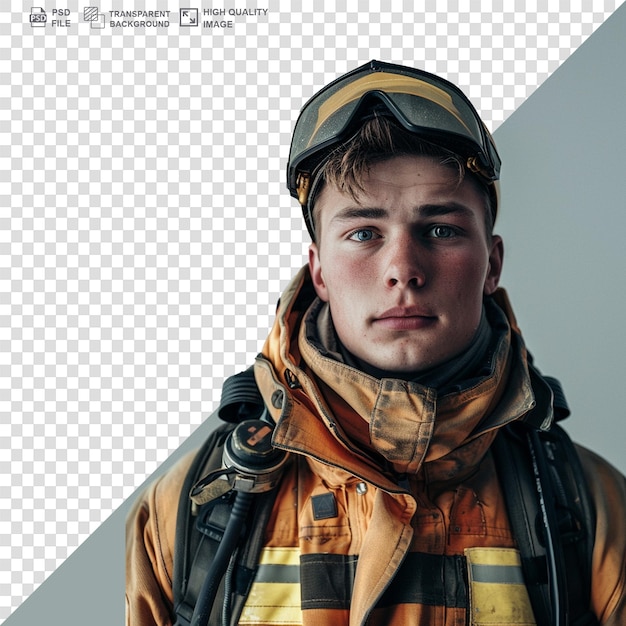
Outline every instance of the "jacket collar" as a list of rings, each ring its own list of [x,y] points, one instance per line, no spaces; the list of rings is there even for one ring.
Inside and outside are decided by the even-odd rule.
[[[359,466],[361,474],[386,465],[397,473],[417,473],[427,463],[430,479],[445,480],[470,470],[481,460],[499,428],[526,415],[535,405],[525,348],[505,292],[500,289],[495,298],[486,301],[488,318],[495,331],[492,343],[489,373],[481,378],[469,381],[458,390],[439,396],[436,390],[413,382],[390,378],[376,379],[321,352],[306,334],[304,319],[316,310],[310,307],[315,298],[307,269],[303,268],[296,276],[283,295],[275,323],[255,369],[258,384],[277,422],[275,445],[295,450],[340,467],[350,464]],[[282,403],[277,402],[277,390],[282,396]]]

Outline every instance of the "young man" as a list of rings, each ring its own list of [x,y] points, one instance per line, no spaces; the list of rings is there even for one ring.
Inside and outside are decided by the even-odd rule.
[[[257,426],[241,439],[227,439],[232,427],[213,437],[198,477],[208,474],[192,491],[195,501],[191,524],[201,525],[217,546],[233,540],[232,549],[213,549],[214,561],[232,562],[221,584],[211,564],[173,565],[184,543],[175,543],[178,500],[186,507],[188,487],[182,486],[194,458],[187,458],[140,497],[128,521],[127,619],[130,625],[208,623],[344,625],[579,624],[626,624],[626,480],[603,460],[583,449],[569,459],[554,419],[565,412],[555,382],[542,377],[532,364],[505,293],[499,286],[504,244],[492,230],[498,207],[499,158],[491,138],[472,106],[455,86],[427,73],[374,61],[332,82],[306,104],[295,128],[288,169],[288,187],[301,203],[312,240],[308,266],[299,272],[281,298],[276,322],[252,370],[269,426]],[[237,451],[250,452],[273,426],[269,455],[287,452],[270,475],[230,465]],[[246,414],[255,399],[237,383],[241,400],[224,402]],[[251,504],[258,474],[267,486],[265,505]],[[211,514],[223,505],[226,519],[217,535]],[[247,520],[245,534],[228,530],[229,518]],[[246,508],[230,502],[237,491],[246,493]],[[199,601],[184,596],[188,588],[196,585]],[[246,517],[265,507],[267,519]]]

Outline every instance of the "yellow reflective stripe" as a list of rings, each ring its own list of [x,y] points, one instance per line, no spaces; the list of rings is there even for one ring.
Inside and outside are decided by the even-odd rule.
[[[519,552],[513,549],[493,548],[470,548],[465,550],[468,568],[470,603],[470,626],[496,625],[501,626],[536,626],[528,592],[524,583]]]
[[[296,547],[267,547],[262,550],[259,562],[262,565],[300,565],[300,550]]]
[[[412,77],[384,72],[378,72],[363,77],[345,86],[334,94],[323,104],[319,107],[317,123],[309,141],[309,145],[321,126],[331,115],[344,106],[356,100],[369,91],[379,89],[385,92],[414,95],[428,99],[434,102],[456,117],[459,122],[471,133],[457,108],[453,105],[451,96],[443,90],[428,83]]]
[[[518,551],[514,549],[500,548],[469,548],[465,550],[466,558],[476,565],[496,565],[517,567],[521,568],[521,559]]]
[[[267,625],[300,625],[302,621],[301,603],[299,577],[299,548],[264,548],[261,554],[258,574],[252,586],[238,624],[246,626]]]
[[[239,623],[243,625],[264,624],[281,624],[298,625],[302,623],[302,614],[300,602],[300,584],[270,583],[254,583],[252,586],[249,596],[241,616]]]

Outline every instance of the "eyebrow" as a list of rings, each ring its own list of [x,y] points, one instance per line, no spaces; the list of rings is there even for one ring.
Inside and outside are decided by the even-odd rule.
[[[468,217],[474,217],[474,212],[467,206],[461,203],[452,201],[442,204],[429,204],[418,207],[416,212],[425,217],[433,217],[452,214],[457,214]]]
[[[428,218],[453,214],[457,214],[470,217],[474,215],[471,209],[463,204],[452,201],[444,204],[435,204],[433,203],[419,206],[414,208],[414,212],[421,217]],[[389,211],[383,208],[369,207],[353,207],[349,206],[339,211],[332,217],[331,222],[339,221],[337,222],[349,221],[355,219],[386,219],[389,215]]]
[[[332,218],[331,221],[348,221],[354,219],[385,219],[389,214],[386,209],[381,208],[351,207],[347,207],[337,212]]]

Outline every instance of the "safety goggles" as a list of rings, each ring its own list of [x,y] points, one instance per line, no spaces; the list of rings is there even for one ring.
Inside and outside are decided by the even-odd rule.
[[[437,76],[417,69],[376,61],[372,61],[336,79],[316,94],[303,107],[294,129],[287,171],[288,187],[292,196],[298,198],[303,206],[307,204],[312,176],[333,150],[356,133],[364,121],[381,110],[394,117],[403,128],[426,141],[442,147],[463,158],[467,168],[488,184],[498,180],[501,162],[492,138],[473,106],[461,90],[451,83]]]

